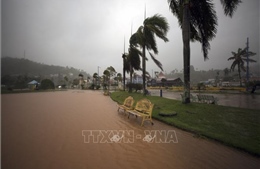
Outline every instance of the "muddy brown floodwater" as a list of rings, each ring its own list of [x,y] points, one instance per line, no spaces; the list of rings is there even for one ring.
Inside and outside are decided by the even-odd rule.
[[[140,120],[133,117],[128,118],[121,112],[117,113],[117,104],[108,97],[103,96],[101,92],[89,91],[72,91],[18,94],[6,94],[2,95],[2,109],[1,113],[2,119],[2,145],[1,149],[2,153],[2,169],[80,169],[122,168],[129,169],[142,168],[152,169],[157,168],[168,169],[192,169],[212,168],[221,169],[255,169],[260,167],[260,159],[256,157],[205,139],[195,138],[192,134],[164,124],[155,120],[153,127],[150,123],[146,122],[142,128],[140,125]]]

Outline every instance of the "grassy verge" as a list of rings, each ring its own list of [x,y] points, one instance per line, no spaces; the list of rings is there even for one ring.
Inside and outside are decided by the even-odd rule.
[[[146,96],[151,102],[155,104],[152,116],[156,119],[184,130],[196,133],[199,136],[201,136],[216,140],[226,145],[231,146],[250,153],[257,156],[260,156],[260,114],[258,110],[246,109],[222,106],[219,105],[203,104],[198,103],[182,104],[181,101],[158,97],[159,96]],[[135,93],[121,92],[114,92],[111,94],[111,98],[118,103],[122,104],[125,98],[130,95],[137,101],[144,97],[142,94]],[[177,116],[169,117],[163,117],[158,114],[161,112],[165,113],[170,112],[174,112],[172,111],[178,112]]]

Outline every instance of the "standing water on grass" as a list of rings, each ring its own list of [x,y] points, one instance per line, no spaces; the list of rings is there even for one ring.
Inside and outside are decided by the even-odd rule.
[[[260,95],[258,94],[242,94],[236,93],[218,94],[206,93],[202,93],[206,95],[211,95],[218,98],[218,105],[228,106],[235,107],[253,109],[259,109],[260,111]],[[180,94],[182,94],[182,92],[172,92],[166,91],[164,90],[162,95],[166,98],[173,99],[181,100],[181,98]],[[160,91],[158,90],[151,90],[151,94],[154,96],[160,96]],[[195,96],[199,94],[197,93],[192,93]]]

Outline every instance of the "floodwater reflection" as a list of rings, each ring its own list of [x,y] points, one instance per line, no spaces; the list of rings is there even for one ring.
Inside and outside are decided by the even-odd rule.
[[[213,96],[218,98],[219,99],[218,103],[219,105],[235,107],[253,109],[259,109],[260,111],[260,95],[258,94],[241,94],[237,93],[219,94],[210,94],[212,93],[206,95],[213,95]],[[171,92],[163,90],[163,97],[172,99],[176,99],[181,100],[181,95],[180,97],[181,92]],[[151,94],[155,96],[160,96],[160,91],[158,90],[151,90]],[[199,93],[193,93],[192,94],[196,95]]]

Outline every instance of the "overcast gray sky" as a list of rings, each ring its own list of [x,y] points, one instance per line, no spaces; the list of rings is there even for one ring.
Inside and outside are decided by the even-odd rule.
[[[48,64],[73,67],[84,70],[92,75],[100,67],[100,74],[109,66],[113,66],[117,72],[122,73],[122,60],[121,56],[124,51],[124,36],[126,40],[125,46],[126,52],[129,44],[128,42],[131,34],[131,22],[134,33],[144,20],[144,9],[146,3],[146,16],[148,17],[158,13],[167,18],[170,25],[170,29],[167,35],[169,42],[166,43],[159,39],[157,39],[159,54],[155,57],[162,62],[164,70],[168,73],[175,69],[181,70],[183,67],[182,42],[181,31],[178,25],[177,19],[170,12],[167,0],[59,0],[2,0],[1,10],[2,14],[2,57],[7,56],[20,58],[24,58],[24,50],[26,58],[37,62]],[[218,18],[218,30],[216,38],[211,41],[211,49],[209,52],[209,60],[204,61],[200,44],[196,42],[191,44],[191,64],[199,70],[218,69],[223,69],[231,66],[231,62],[226,59],[231,56],[231,51],[237,51],[238,48],[244,48],[248,36],[250,44],[250,50],[258,54],[253,58],[259,62],[259,7],[259,0],[244,0],[232,18],[224,16],[222,7],[219,0],[213,0],[216,10]],[[147,71],[151,72],[159,70],[150,58],[147,64]]]

